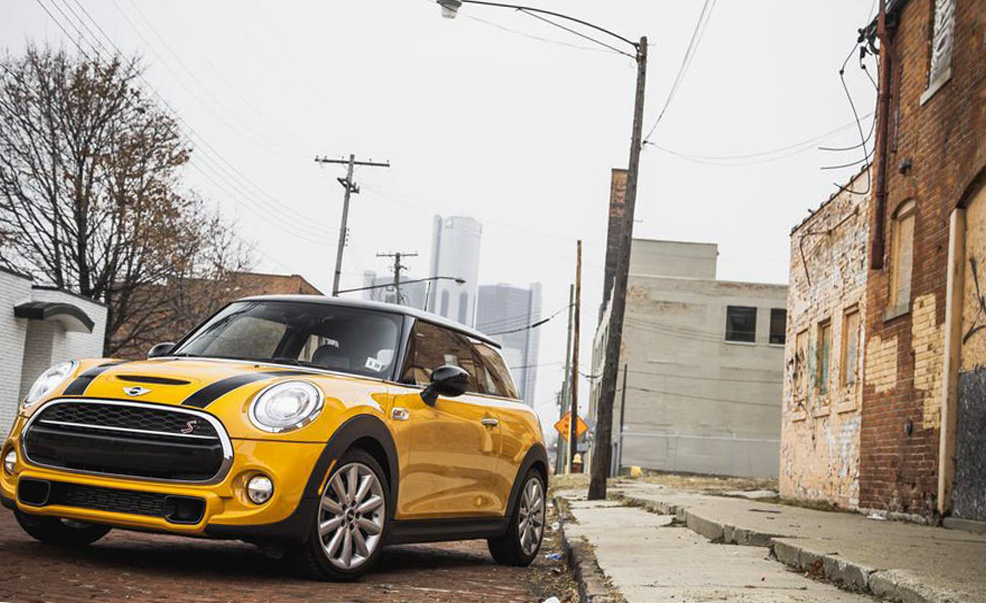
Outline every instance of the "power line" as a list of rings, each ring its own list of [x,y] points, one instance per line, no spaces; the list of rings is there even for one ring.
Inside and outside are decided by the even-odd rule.
[[[700,396],[675,392],[671,392],[640,387],[628,386],[627,389],[649,393],[672,396],[688,399],[746,406],[755,406],[773,408],[779,407],[779,404],[769,403],[761,403],[723,398]]]
[[[663,118],[683,80],[689,68],[695,53],[702,38],[716,0],[705,0],[700,14],[677,74],[663,106],[656,120],[644,138],[644,144],[648,143],[650,138]]]
[[[520,328],[492,333],[487,333],[487,335],[494,336],[515,333],[533,329],[543,325],[554,318],[563,311],[568,309],[567,303],[565,306],[546,318],[537,321],[529,325]]]
[[[138,72],[137,76],[144,84],[149,92],[157,98],[179,124],[187,130],[186,136],[190,142],[193,138],[199,141],[203,166],[209,168],[211,172],[237,190],[240,194],[232,194],[228,189],[206,173],[194,162],[189,163],[213,184],[237,201],[244,201],[248,203],[247,209],[263,218],[273,225],[299,239],[318,244],[325,244],[323,234],[304,222],[297,222],[291,216],[296,211],[277,200],[250,180],[230,163],[185,121],[169,102],[155,89],[143,74]],[[35,0],[60,30],[71,40],[80,53],[90,62],[96,62],[68,32],[63,25],[40,0]],[[95,54],[98,60],[103,61],[99,51],[91,39],[86,37],[70,18],[59,8],[59,12],[79,35],[81,41],[85,41]],[[125,55],[92,16],[80,5],[83,12],[120,57]],[[74,15],[93,37],[106,54],[112,54],[99,37],[92,33],[81,18],[73,11]],[[116,7],[135,31],[147,42],[115,1]],[[266,207],[268,200],[286,211],[282,214]],[[246,189],[240,182],[248,183],[255,190]],[[262,199],[254,190],[267,197]],[[210,151],[215,157],[215,162],[210,155]]]

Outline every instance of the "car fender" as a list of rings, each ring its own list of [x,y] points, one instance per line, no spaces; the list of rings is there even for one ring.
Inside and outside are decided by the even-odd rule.
[[[520,488],[522,487],[522,480],[530,469],[536,465],[540,465],[540,469],[545,480],[545,487],[547,487],[548,474],[547,476],[548,459],[545,447],[539,442],[531,446],[520,465],[517,473],[514,479],[507,508],[506,517],[513,517],[519,497]]]

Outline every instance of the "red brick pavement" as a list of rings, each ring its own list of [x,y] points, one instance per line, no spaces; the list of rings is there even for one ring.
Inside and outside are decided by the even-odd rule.
[[[285,561],[269,559],[252,546],[237,542],[213,541],[121,531],[114,531],[91,547],[73,550],[41,545],[19,530],[12,513],[0,509],[0,601],[187,601],[288,602],[311,601],[338,602],[475,602],[486,601],[521,602],[541,600],[535,582],[538,571],[558,571],[545,569],[544,549],[537,562],[541,569],[496,566],[487,552],[485,542],[479,541],[393,547],[386,549],[374,571],[359,583],[338,584],[311,581],[298,577]]]

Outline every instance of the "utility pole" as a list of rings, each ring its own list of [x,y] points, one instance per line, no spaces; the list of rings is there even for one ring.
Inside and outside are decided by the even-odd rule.
[[[417,257],[418,253],[408,253],[396,252],[394,253],[378,253],[376,257],[386,257],[394,259],[393,266],[393,272],[394,278],[393,283],[397,304],[401,304],[402,298],[400,287],[400,272],[408,268],[401,263],[401,259],[408,257]]]
[[[571,473],[575,455],[577,451],[577,427],[579,414],[578,393],[579,365],[580,331],[581,285],[582,261],[582,239],[577,242],[575,291],[573,324],[572,361],[570,395],[571,400],[570,409],[569,440],[569,473]]]
[[[574,283],[570,287],[566,351],[564,373],[560,404],[559,419],[562,419],[569,409],[570,405],[569,395],[572,339],[574,301]],[[559,433],[558,444],[556,452],[555,473],[560,474],[567,470],[568,447],[566,447],[563,456],[562,451],[562,445],[567,446],[565,439],[561,438]]]
[[[338,296],[339,286],[341,276],[343,255],[348,236],[348,219],[350,195],[359,193],[359,185],[353,181],[354,166],[381,167],[390,168],[389,162],[380,163],[371,161],[355,161],[355,154],[350,154],[348,159],[332,159],[315,156],[315,162],[325,164],[341,164],[348,165],[346,178],[337,178],[338,182],[344,187],[344,199],[332,289],[332,296]]]
[[[613,408],[618,376],[629,268],[642,136],[648,41],[644,35],[637,45],[637,78],[627,186],[624,208],[625,212],[620,249],[613,289],[612,303],[605,354],[605,360],[598,402],[588,495],[588,500],[602,500],[606,498],[606,481],[610,470]]]

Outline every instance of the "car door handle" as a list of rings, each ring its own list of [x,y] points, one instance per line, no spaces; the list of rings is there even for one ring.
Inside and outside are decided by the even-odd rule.
[[[487,427],[495,427],[499,425],[499,419],[492,417],[484,417],[481,421],[482,424]]]

